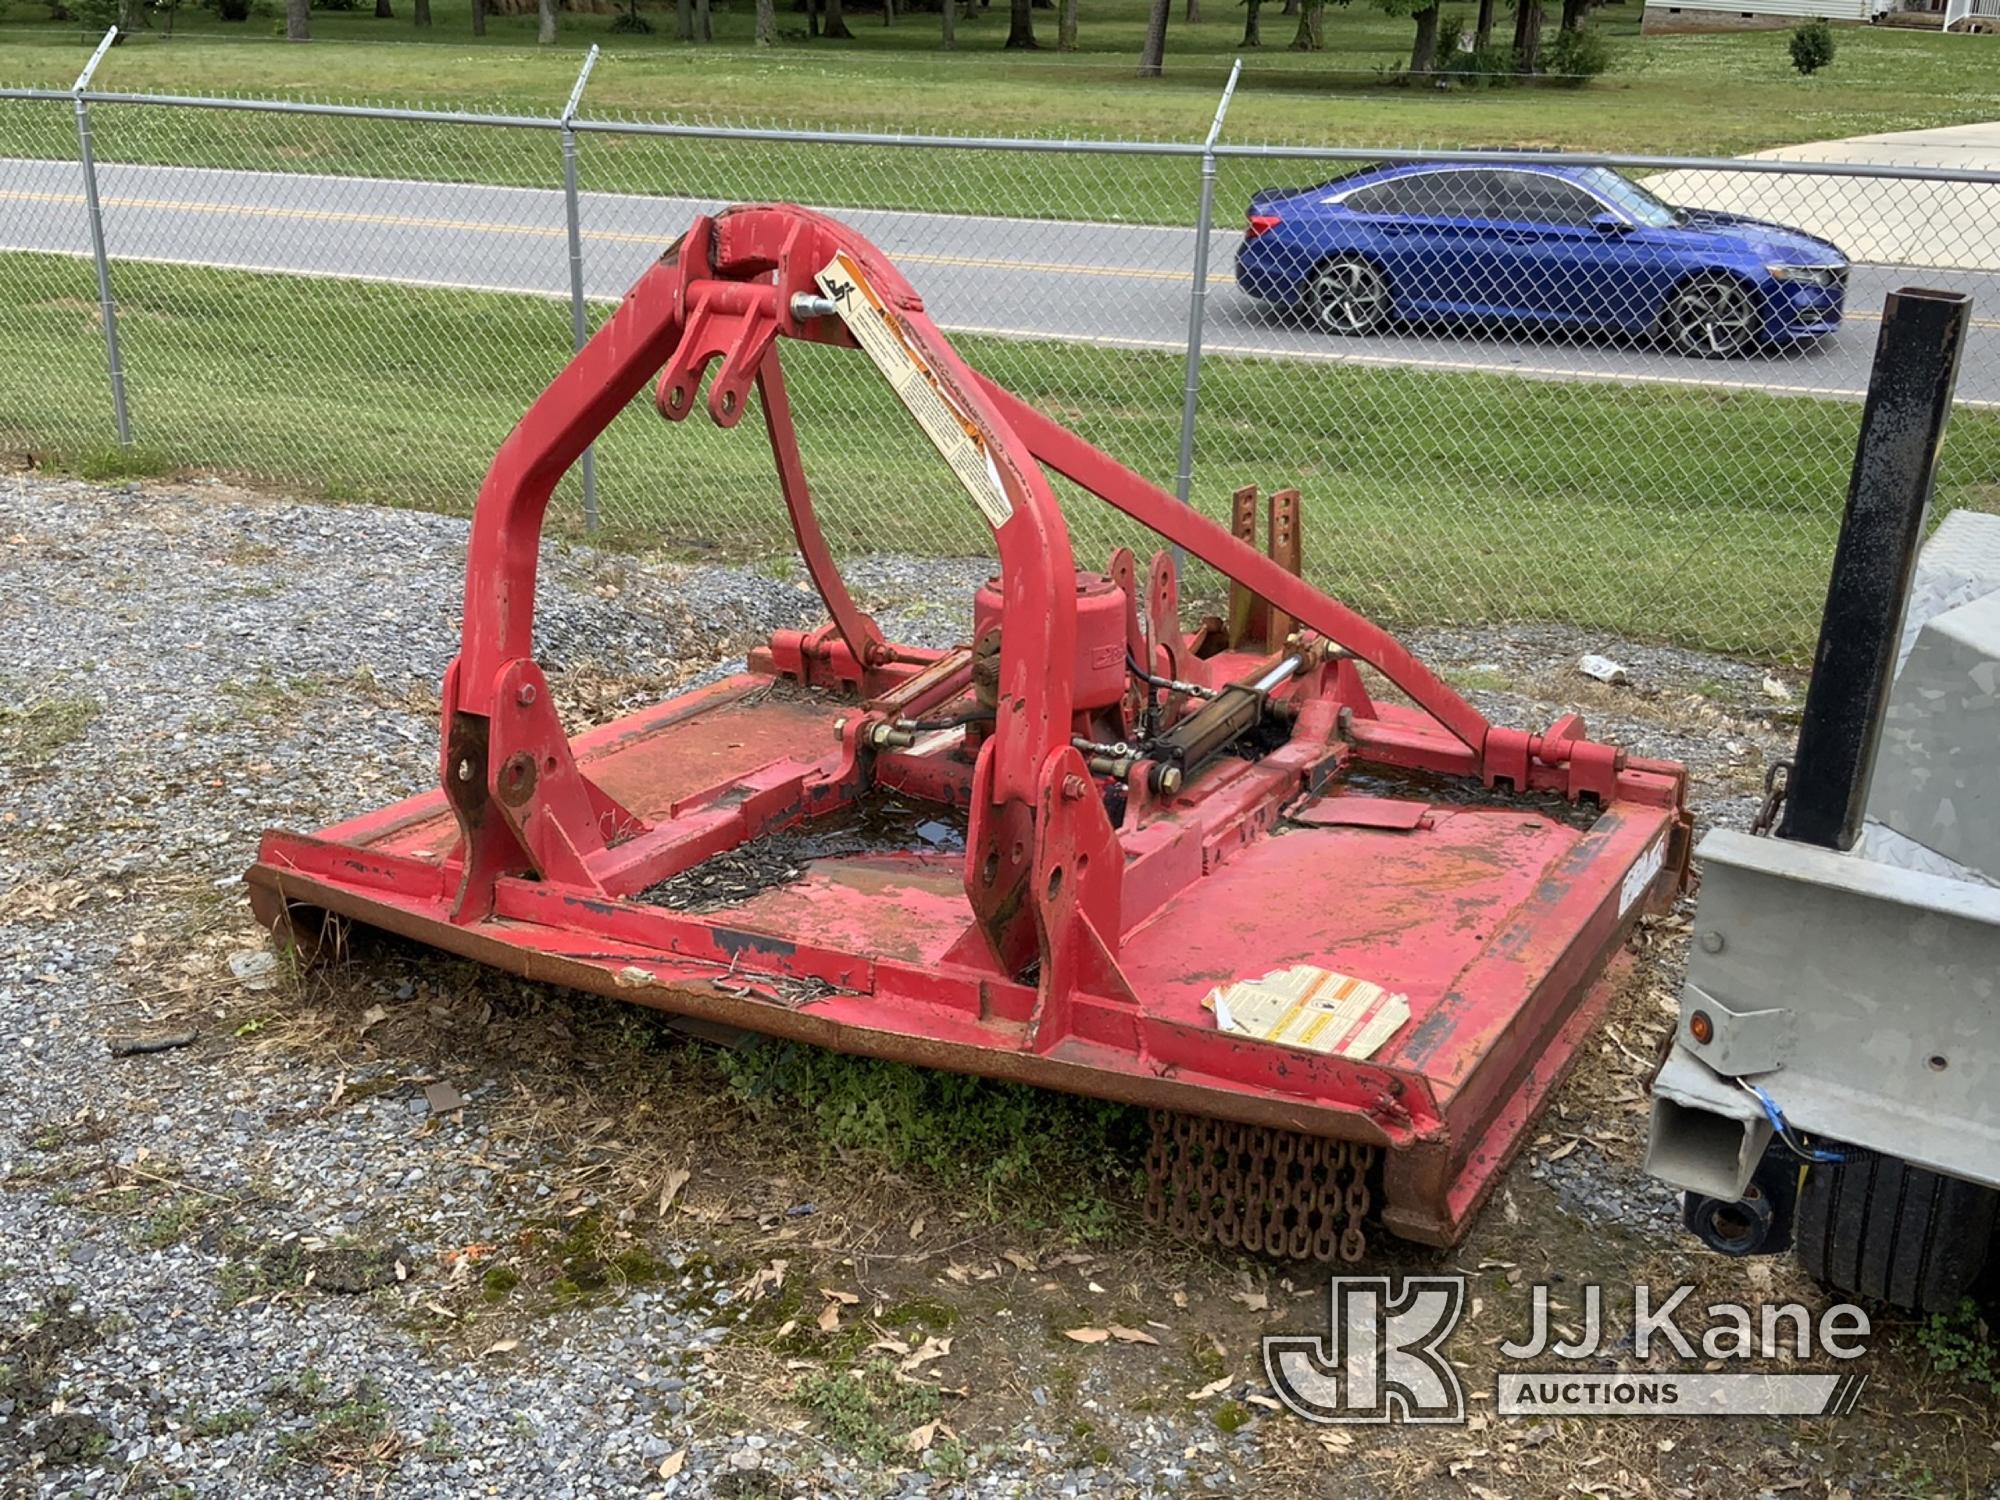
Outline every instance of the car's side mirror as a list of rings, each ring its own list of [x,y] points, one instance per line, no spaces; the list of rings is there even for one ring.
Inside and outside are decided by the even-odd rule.
[[[1591,217],[1590,226],[1601,235],[1612,236],[1622,235],[1630,232],[1631,226],[1625,219],[1613,214],[1605,213]]]

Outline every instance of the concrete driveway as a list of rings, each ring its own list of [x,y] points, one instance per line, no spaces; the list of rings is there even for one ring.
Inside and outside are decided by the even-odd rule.
[[[1649,178],[1646,185],[1673,203],[1742,213],[1786,223],[1834,241],[1856,262],[1968,270],[1992,269],[2000,252],[2000,182],[1961,182],[1845,176],[1829,172],[1801,175],[1715,171],[1673,171]],[[1885,133],[1789,146],[1755,154],[1755,159],[1808,163],[1849,163],[2000,172],[2000,121],[1923,130]]]

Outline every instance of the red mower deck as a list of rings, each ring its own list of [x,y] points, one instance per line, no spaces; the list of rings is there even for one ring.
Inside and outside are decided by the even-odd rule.
[[[745,206],[695,222],[531,408],[496,456],[472,521],[462,648],[445,680],[440,789],[311,836],[270,832],[248,877],[262,921],[305,936],[307,913],[330,913],[539,979],[825,1046],[1141,1104],[1381,1152],[1381,1221],[1398,1234],[1437,1245],[1456,1239],[1601,1012],[1606,972],[1638,915],[1671,899],[1687,863],[1684,770],[1591,741],[1574,715],[1538,735],[1492,726],[1384,632],[1298,578],[1298,496],[1271,496],[1269,554],[1253,547],[1255,492],[1241,492],[1232,535],[963,365],[893,265],[845,226],[791,206]],[[567,739],[531,649],[537,546],[554,483],[656,373],[662,415],[682,420],[703,400],[712,421],[734,427],[756,388],[784,502],[831,624],[773,636],[740,676]],[[889,381],[994,531],[1000,571],[975,601],[973,641],[949,652],[894,646],[851,601],[814,516],[779,365],[779,336],[855,348]],[[1410,1017],[1364,1053],[1317,1050],[1224,1029],[1210,998],[1233,983],[1302,965],[1397,996]],[[1079,571],[1045,469],[1065,477],[1233,580],[1230,615],[1183,628],[1172,557],[1115,552],[1102,573]]]

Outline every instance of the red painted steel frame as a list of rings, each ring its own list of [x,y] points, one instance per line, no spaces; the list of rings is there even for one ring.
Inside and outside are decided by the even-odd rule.
[[[833,1047],[1389,1146],[1384,1220],[1399,1233],[1440,1244],[1455,1239],[1600,1011],[1607,970],[1639,912],[1670,897],[1686,866],[1684,772],[1588,740],[1574,716],[1537,735],[1494,727],[1384,632],[963,365],[893,265],[844,225],[792,206],[746,206],[694,222],[526,414],[495,456],[471,525],[462,647],[445,681],[440,790],[310,837],[271,832],[249,877],[261,917],[295,929],[300,908],[331,911],[525,974]],[[544,510],[560,475],[656,373],[661,414],[684,419],[717,360],[704,404],[719,426],[735,426],[755,385],[799,547],[832,618],[820,632],[779,634],[743,676],[569,741],[530,650],[538,552]],[[806,303],[837,252],[858,268],[909,355],[985,457],[1006,503],[994,531],[1003,600],[994,721],[971,755],[957,736],[881,749],[874,732],[969,697],[971,657],[892,647],[849,597],[814,517],[775,344],[778,335],[851,347],[846,323]],[[1078,659],[1078,574],[1045,466],[1105,500],[1295,620],[1302,670],[1272,696],[1290,736],[1256,760],[1224,758],[1164,796],[1135,768],[1122,825],[1114,829],[1099,776],[1070,741],[1087,717],[1060,665]],[[967,807],[966,853],[818,861],[794,884],[697,917],[632,898],[722,850],[851,804],[875,788]],[[1214,984],[1298,962],[1320,963],[1409,993],[1414,1019],[1374,1057],[1357,1062],[1220,1034],[1199,1001]],[[1136,560],[1121,551],[1110,572],[1128,599],[1129,637],[1163,674],[1220,685],[1254,676],[1275,658],[1206,648],[1175,621],[1172,570],[1156,559],[1141,603]],[[1534,792],[1593,798],[1603,810],[1585,831],[1525,806]],[[1365,768],[1416,789],[1386,798],[1349,788],[1347,773]],[[1355,663],[1368,663],[1409,702],[1376,703]],[[1483,799],[1434,796],[1426,775],[1495,790]],[[1310,828],[1283,819],[1311,802]]]

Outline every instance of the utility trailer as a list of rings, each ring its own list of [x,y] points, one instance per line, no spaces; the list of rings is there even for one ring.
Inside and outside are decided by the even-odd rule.
[[[1433,1245],[1457,1239],[1604,1010],[1630,928],[1679,890],[1691,840],[1683,769],[1591,740],[1574,714],[1537,733],[1492,725],[1384,631],[1301,580],[1297,492],[1269,496],[1266,549],[1256,548],[1257,492],[1239,491],[1229,529],[1210,522],[964,364],[887,258],[837,221],[788,205],[746,205],[696,220],[526,413],[492,463],[471,524],[461,649],[444,682],[439,789],[315,834],[269,832],[248,878],[259,917],[305,947],[331,922],[361,922],[526,976],[807,1043],[1146,1105],[1154,1111],[1150,1213],[1179,1232],[1285,1256],[1358,1259],[1372,1224]],[[735,427],[756,400],[799,551],[831,618],[820,629],[777,632],[740,674],[569,740],[532,651],[536,564],[544,512],[557,479],[654,376],[660,414]],[[813,509],[778,349],[785,338],[855,349],[890,384],[994,535],[999,571],[973,601],[971,639],[945,652],[890,643],[850,597]],[[1045,469],[1114,507],[1168,544],[1145,562],[1121,547],[1099,571],[1080,569]],[[1183,623],[1174,547],[1230,580],[1229,612]],[[768,872],[704,899],[722,865]]]
[[[1777,767],[1756,829],[1709,831],[1697,851],[1702,880],[1676,1038],[1654,1084],[1648,1170],[1684,1191],[1685,1222],[1707,1245],[1732,1255],[1796,1252],[1807,1270],[1840,1290],[1927,1311],[1948,1309],[1975,1286],[1993,1248],[2000,1186],[2000,516],[1955,512],[1923,543],[1931,486],[1971,304],[1962,293],[1900,292],[1889,297],[1797,749]]]

